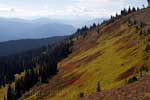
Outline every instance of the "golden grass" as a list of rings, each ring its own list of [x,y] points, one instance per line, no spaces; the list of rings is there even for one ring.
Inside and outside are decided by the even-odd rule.
[[[6,88],[2,87],[1,89],[0,87],[0,100],[4,100],[4,97],[6,93]]]
[[[76,65],[73,69],[69,70],[66,69],[63,75],[61,76],[65,79],[69,79],[60,84],[60,85],[72,80],[72,77],[76,77],[79,75],[81,75],[78,79],[63,87],[64,88],[60,90],[53,96],[48,96],[42,99],[45,100],[76,100],[79,96],[79,94],[83,92],[85,96],[90,94],[94,92],[96,92],[97,83],[99,80],[101,87],[102,90],[106,90],[114,88],[126,84],[126,80],[128,77],[124,79],[120,80],[116,80],[120,75],[128,70],[133,67],[141,67],[143,63],[144,48],[145,48],[144,40],[137,34],[135,29],[133,27],[132,29],[127,26],[127,24],[124,24],[114,31],[110,33],[103,33],[99,39],[97,41],[98,45],[92,48],[85,51],[83,51],[76,55],[70,55],[69,59],[66,58],[64,61],[60,62],[59,67],[60,69],[64,67],[66,66],[64,65],[74,62],[79,63],[80,60],[80,65]],[[102,54],[88,62],[88,63],[81,59],[83,59],[87,57],[89,57],[95,54],[100,51]],[[36,96],[35,95],[25,99],[28,100],[35,100]],[[118,34],[121,33],[120,35]]]
[[[138,67],[142,66],[143,60],[143,51],[145,46],[143,42],[138,34],[136,34],[134,29],[129,29],[126,24],[121,27],[119,31],[119,29],[107,35],[108,34],[103,35],[97,42],[100,44],[94,48],[92,48],[73,57],[68,61],[66,62],[74,62],[87,56],[93,55],[94,54],[99,51],[105,52],[102,55],[97,58],[93,60],[87,64],[84,61],[80,66],[76,66],[72,71],[67,72],[67,74],[64,74],[64,77],[69,77],[73,74],[75,76],[81,74],[79,73],[83,73],[83,75],[77,80],[73,83],[67,86],[62,90],[58,92],[55,96],[51,97],[47,97],[47,100],[61,100],[63,97],[63,100],[74,100],[78,98],[79,93],[83,92],[86,96],[96,91],[97,82],[100,81],[102,90],[112,89],[112,88],[120,86],[125,84],[126,80],[126,79],[119,81],[116,80],[119,76],[120,75],[125,72],[129,69],[135,66]],[[134,45],[129,48],[126,48],[126,46],[131,44],[132,40],[138,41],[138,43]],[[115,44],[116,41],[122,38],[126,38],[126,36],[128,41],[124,42],[122,42],[122,41],[117,44]],[[123,28],[126,29],[121,35],[117,37],[113,37],[113,35],[119,33]],[[121,48],[117,53],[117,49],[121,46],[125,48]],[[110,38],[104,40],[103,38]],[[62,66],[63,68],[63,64],[61,64]],[[127,36],[132,35],[129,37]]]

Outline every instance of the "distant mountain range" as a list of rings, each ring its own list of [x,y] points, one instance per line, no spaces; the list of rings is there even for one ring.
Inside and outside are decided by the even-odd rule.
[[[13,54],[25,52],[29,50],[41,48],[41,47],[50,45],[56,43],[57,43],[67,38],[67,36],[59,36],[55,37],[48,38],[38,39],[27,39],[15,40],[4,42],[0,42],[0,56],[4,56],[13,55]]]
[[[46,45],[63,40],[66,36],[67,35],[69,35],[75,32],[75,31],[77,27],[81,27],[85,25],[89,26],[95,23],[97,24],[102,22],[105,18],[89,20],[89,21],[84,20],[82,21],[77,20],[73,22],[74,21],[68,20],[58,20],[46,18],[41,18],[32,20],[28,20],[15,18],[0,18],[0,56],[4,56],[11,55],[17,53],[22,52],[33,49],[39,48]],[[53,36],[57,36],[58,37],[53,37]],[[47,38],[47,37],[51,37],[52,38]],[[66,23],[64,24],[61,23]],[[74,28],[75,26],[76,28]],[[40,39],[41,38],[43,39]]]
[[[50,20],[51,19],[45,19],[47,18],[43,19],[44,18],[33,20],[28,20],[13,18],[7,19],[9,18],[0,18],[0,41],[4,41],[13,40],[21,39],[36,38],[44,38],[54,36],[62,36],[72,34],[76,29],[71,25],[65,24]]]
[[[91,20],[78,20],[80,19],[72,20],[54,19],[44,18],[40,18],[32,20],[28,20],[16,18],[0,18],[0,42],[5,41],[13,40],[24,39],[31,39],[35,38],[36,39],[41,38],[45,38],[55,36],[60,36],[69,35],[75,32],[76,29],[81,27],[85,25],[89,27],[90,26],[94,23],[98,24],[107,19],[105,18],[99,18]]]
[[[75,27],[75,28],[79,28],[85,26],[85,25],[89,27],[90,26],[94,24],[92,23],[94,23],[98,24],[99,22],[99,24],[103,22],[105,20],[107,20],[107,18],[97,18],[93,19],[89,19],[91,20],[83,19],[78,19],[70,20],[72,19],[64,20],[51,20],[49,19],[51,22],[59,22],[71,25]],[[44,23],[44,21],[48,21],[49,20],[45,18],[40,18],[40,21],[41,19]]]

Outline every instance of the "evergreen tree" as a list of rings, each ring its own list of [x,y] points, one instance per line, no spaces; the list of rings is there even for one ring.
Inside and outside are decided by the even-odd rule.
[[[97,92],[100,92],[101,91],[100,82],[98,80],[97,87]]]
[[[4,100],[6,100],[5,96],[4,95]]]
[[[132,9],[132,12],[136,12],[136,10],[134,6]]]
[[[124,7],[124,10],[121,10],[121,15],[125,16],[126,14],[127,16],[128,12]]]
[[[116,17],[120,17],[119,16],[116,12]]]
[[[15,97],[13,97],[12,89],[10,85],[8,85],[7,94],[7,100],[11,100]]]
[[[83,98],[84,97],[84,93],[82,91],[79,95],[79,98]]]
[[[96,23],[93,23],[93,27],[96,27]]]
[[[131,13],[132,12],[130,7],[129,5],[128,12],[129,13]]]
[[[139,9],[141,8],[137,7],[137,11],[141,10]]]
[[[17,98],[21,97],[21,85],[24,85],[22,84],[21,84],[21,80],[17,80],[15,83],[15,87],[16,97]]]

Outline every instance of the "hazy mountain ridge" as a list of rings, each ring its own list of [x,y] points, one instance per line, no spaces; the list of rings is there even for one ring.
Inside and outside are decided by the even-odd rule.
[[[25,52],[29,50],[40,48],[44,46],[52,45],[52,44],[60,42],[67,38],[67,36],[57,36],[55,37],[46,38],[40,39],[29,39],[15,40],[4,42],[0,42],[0,49],[1,47],[0,52],[0,56],[4,56],[13,55],[13,54]]]
[[[99,24],[108,18],[99,18],[91,20],[66,20],[58,19],[40,18],[32,20],[21,19],[17,18],[0,18],[0,42],[2,41],[15,40],[19,39],[38,38],[44,38],[54,36],[58,36],[69,35],[75,32],[76,28],[79,28],[85,25],[89,27],[94,23]]]
[[[74,26],[76,28],[80,28],[86,25],[87,26],[89,27],[93,25],[93,23],[99,24],[103,22],[103,21],[108,19],[109,18],[101,17],[103,18],[99,18],[87,19],[54,19],[44,18],[40,18],[33,20],[32,19],[32,23],[38,23],[36,22],[41,23],[45,23],[49,22],[54,23],[62,23]]]
[[[71,25],[64,24],[60,23],[55,23],[48,21],[44,21],[40,19],[35,20],[37,21],[32,20],[16,19],[14,18],[10,19],[4,18],[0,18],[0,41],[16,40],[18,39],[39,38],[44,38],[54,36],[58,36],[69,35],[73,33],[74,31],[75,33],[75,28]]]

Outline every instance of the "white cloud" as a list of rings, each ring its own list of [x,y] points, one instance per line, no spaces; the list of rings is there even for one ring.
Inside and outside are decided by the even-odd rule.
[[[133,2],[142,2],[143,0],[140,1],[140,0],[120,0],[73,0],[75,1],[70,4],[65,4],[63,8],[57,9],[56,10],[57,6],[56,4],[56,8],[51,8],[51,6],[47,4],[44,4],[42,10],[41,8],[37,9],[29,9],[31,10],[24,8],[19,8],[16,6],[7,5],[3,4],[0,4],[0,15],[6,17],[17,17],[26,18],[36,16],[48,16],[52,18],[91,18],[104,17],[108,16],[113,15],[117,12],[118,12],[125,7],[129,6],[130,4],[134,5],[135,3]],[[59,0],[58,0],[58,4],[59,2]]]
[[[133,1],[129,0],[76,0],[76,2],[70,5],[65,8],[65,12],[69,14],[67,15],[71,14],[75,16],[86,17],[92,18],[103,17],[107,17],[111,15],[115,15],[116,13],[120,12],[120,10],[126,7],[126,8],[130,6],[132,7],[133,6],[139,6],[143,5],[145,1],[143,0],[131,0]]]
[[[119,9],[119,10],[124,7],[122,6],[124,5],[126,0],[79,0],[73,4],[66,7],[64,11],[65,14],[66,12],[66,16],[68,13],[68,15],[70,14],[74,16],[87,17],[91,18],[96,17],[94,18],[99,17],[104,17],[112,15]]]

